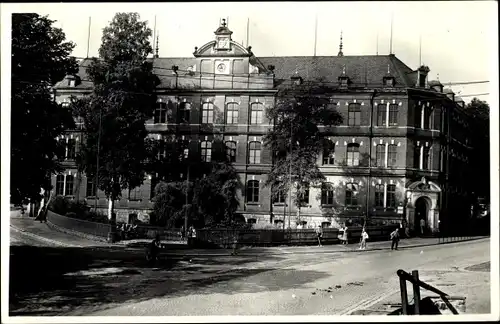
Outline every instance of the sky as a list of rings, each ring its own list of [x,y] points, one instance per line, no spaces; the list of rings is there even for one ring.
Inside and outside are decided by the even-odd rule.
[[[313,55],[315,22],[317,18],[317,55],[338,55],[340,32],[343,33],[344,55],[375,55],[384,55],[390,53],[391,17],[393,22],[393,53],[410,67],[416,69],[419,64],[419,51],[421,38],[421,62],[431,68],[430,79],[438,78],[442,82],[485,81],[491,78],[491,61],[494,46],[498,46],[497,11],[498,4],[494,1],[372,2],[256,2],[250,3],[212,2],[170,3],[59,3],[14,4],[8,7],[13,12],[37,12],[57,21],[54,25],[63,29],[68,39],[77,44],[72,55],[85,58],[87,51],[89,17],[91,17],[89,56],[96,56],[101,42],[102,29],[107,26],[117,12],[135,12],[154,29],[155,15],[157,33],[159,37],[159,57],[191,57],[195,46],[200,47],[213,39],[221,18],[228,18],[229,27],[233,32],[233,40],[251,46],[257,56],[290,56]],[[453,86],[453,90],[463,95],[486,93],[497,90],[490,84],[485,84]],[[249,40],[247,44],[246,37],[247,21],[249,21]],[[481,96],[481,100],[488,100],[491,96]],[[466,102],[473,97],[463,97]]]

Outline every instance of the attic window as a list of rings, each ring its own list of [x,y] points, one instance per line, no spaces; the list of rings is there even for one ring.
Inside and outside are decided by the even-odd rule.
[[[420,73],[419,76],[419,86],[421,87],[425,87],[426,75],[422,73]]]
[[[68,85],[71,87],[75,87],[76,83],[75,81],[77,80],[74,79],[69,79],[68,81]]]
[[[292,76],[291,78],[294,84],[297,85],[301,85],[303,81],[302,77],[298,76]]]

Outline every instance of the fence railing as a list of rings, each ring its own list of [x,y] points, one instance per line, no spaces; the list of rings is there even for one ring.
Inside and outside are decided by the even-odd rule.
[[[112,227],[108,224],[86,221],[68,217],[57,214],[49,210],[47,213],[47,220],[51,223],[59,227],[78,232],[99,237],[107,237]]]
[[[231,229],[201,229],[197,231],[197,239],[201,244],[206,243],[226,248],[236,245],[239,246],[265,246],[288,245],[313,245],[318,244],[317,234],[314,229],[247,229],[243,230]],[[369,240],[374,241],[388,240],[390,233],[394,230],[395,226],[376,226],[372,227],[365,227],[370,237]],[[339,236],[344,232],[336,228],[324,228],[321,240],[322,244],[338,244],[340,241]],[[348,229],[348,239],[349,243],[360,242],[362,227],[353,227]]]
[[[406,315],[410,314],[419,315],[421,311],[420,306],[421,299],[420,294],[420,288],[423,288],[429,291],[436,293],[440,297],[451,312],[455,315],[459,314],[455,307],[450,303],[449,299],[449,295],[434,287],[420,280],[419,279],[419,275],[417,270],[412,271],[412,275],[408,273],[403,270],[399,269],[397,273],[400,283],[400,287],[402,310],[402,314]],[[413,311],[410,311],[409,307],[406,281],[411,282],[413,286],[414,304]]]

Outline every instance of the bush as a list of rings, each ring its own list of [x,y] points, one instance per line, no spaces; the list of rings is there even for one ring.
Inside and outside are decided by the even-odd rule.
[[[64,215],[69,211],[69,200],[63,196],[56,196],[55,198],[51,200],[47,208],[57,214]]]

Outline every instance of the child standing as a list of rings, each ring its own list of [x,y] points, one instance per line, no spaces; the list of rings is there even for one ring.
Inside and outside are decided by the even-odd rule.
[[[360,248],[358,249],[364,249],[362,250],[366,249],[366,241],[369,237],[366,231],[365,232],[365,228],[363,227],[361,235],[361,239]]]

